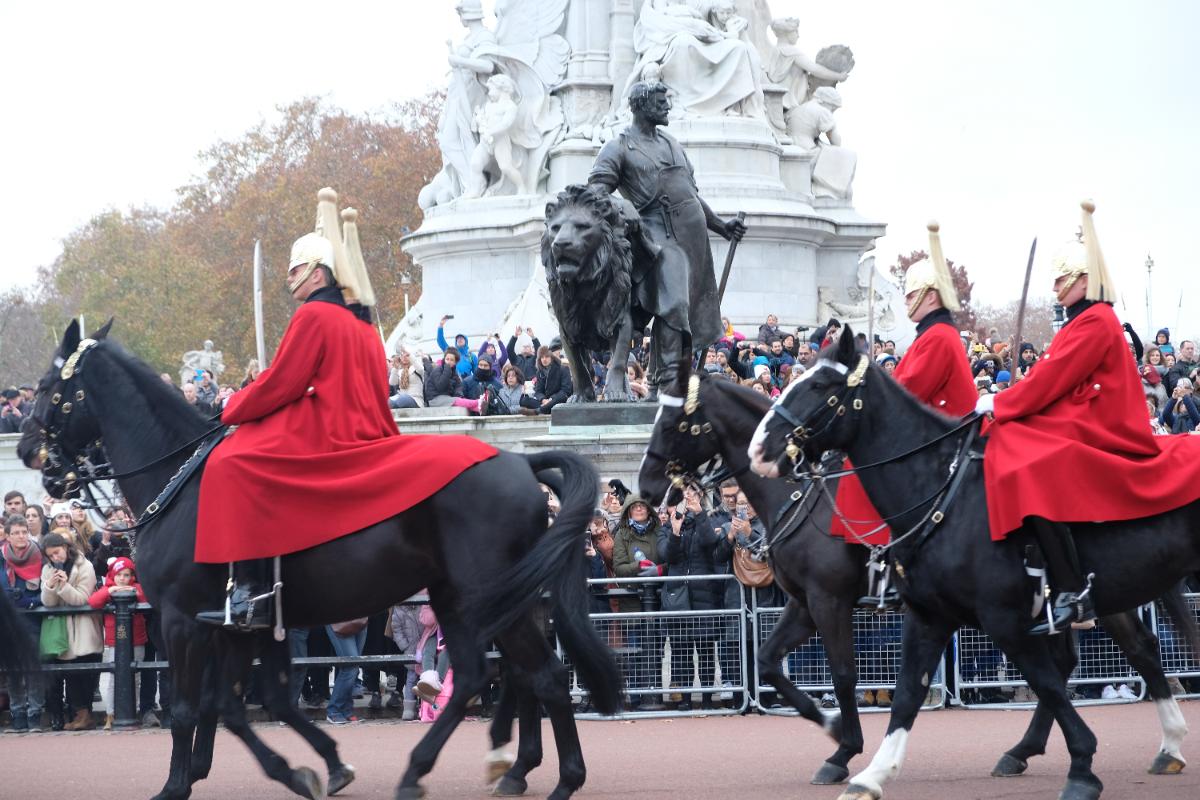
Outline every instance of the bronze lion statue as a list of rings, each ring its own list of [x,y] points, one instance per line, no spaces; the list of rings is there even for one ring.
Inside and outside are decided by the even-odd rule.
[[[563,348],[567,356],[574,388],[573,402],[597,400],[590,365],[592,352],[611,352],[603,400],[624,401],[630,399],[626,366],[632,343],[633,325],[632,293],[633,277],[633,255],[619,201],[603,191],[581,185],[569,185],[546,207],[545,226],[541,241],[541,257],[545,270],[552,306],[559,323]]]

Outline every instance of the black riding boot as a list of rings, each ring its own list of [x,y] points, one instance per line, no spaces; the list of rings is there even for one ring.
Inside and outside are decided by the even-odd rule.
[[[226,623],[227,615],[224,607],[219,610],[201,612],[196,615],[197,620],[204,623],[221,626],[231,630],[255,630],[268,629],[273,625],[271,616],[274,604],[272,572],[273,559],[257,559],[249,561],[236,562],[233,567],[233,585],[227,596],[229,625]]]
[[[891,565],[886,562],[872,560],[868,566],[868,594],[858,599],[857,606],[879,613],[900,610],[903,606],[903,602],[891,578]]]
[[[1042,614],[1049,616],[1031,627],[1029,632],[1034,635],[1053,635],[1061,632],[1069,626],[1092,622],[1096,617],[1093,601],[1090,595],[1091,575],[1085,577],[1082,573],[1072,535],[1067,525],[1032,516],[1027,522],[1037,539],[1047,564],[1052,582],[1057,585],[1058,590],[1049,609]]]

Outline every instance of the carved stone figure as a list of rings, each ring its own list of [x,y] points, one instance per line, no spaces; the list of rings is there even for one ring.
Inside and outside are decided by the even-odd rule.
[[[749,36],[749,20],[737,14],[736,0],[702,0],[692,3],[681,0],[647,0],[634,27],[634,47],[639,56],[621,97],[626,97],[633,82],[658,77],[674,92],[676,105],[686,113],[704,116],[730,114],[765,118],[762,82],[763,71],[758,52]],[[648,74],[645,69],[652,64],[661,65],[657,75]]]
[[[541,242],[541,254],[552,306],[559,323],[564,352],[568,358],[574,390],[572,401],[594,401],[596,397],[590,366],[591,352],[611,352],[604,394],[605,401],[630,400],[626,369],[633,332],[631,299],[633,259],[630,243],[625,234],[626,225],[617,204],[606,190],[574,184],[568,186],[546,208],[546,223]]]
[[[564,76],[570,46],[556,31],[561,27],[567,0],[496,0],[495,11],[497,22],[494,33],[484,25],[480,0],[460,0],[456,10],[468,34],[458,46],[448,41],[451,75],[437,135],[443,158],[443,169],[422,190],[417,201],[424,210],[450,201],[478,188],[473,162],[480,141],[478,112],[489,96],[488,79],[499,73],[510,79],[516,113],[507,131],[513,161],[521,172],[521,181],[510,188],[491,187],[493,193],[511,194],[519,190],[534,191],[542,176],[545,157],[564,125],[560,103],[548,93]],[[490,176],[485,188],[501,179],[501,175]]]
[[[225,368],[222,351],[214,351],[214,343],[210,340],[205,340],[201,350],[186,351],[183,355],[183,367],[180,372],[181,384],[195,379],[198,370],[209,370],[213,375],[218,381]]]
[[[834,118],[834,111],[841,106],[841,98],[838,92],[830,87],[820,87],[814,93],[812,98],[793,111],[788,117],[789,133],[798,147],[819,151],[813,167],[812,182],[814,195],[846,199],[851,197],[857,157],[853,151],[841,146],[842,140]]]
[[[866,256],[860,261],[856,276],[856,284],[848,289],[846,300],[838,300],[835,289],[828,286],[818,286],[817,320],[826,320],[832,317],[838,319],[844,324],[850,324],[856,330],[867,331],[870,312],[871,272],[875,270],[875,256]],[[897,322],[893,307],[896,297],[903,297],[899,289],[882,275],[876,272],[874,284],[875,302],[874,306],[875,328],[877,333],[890,335],[896,330]]]
[[[634,231],[634,330],[638,330],[653,316],[651,369],[656,381],[665,367],[714,342],[722,333],[709,230],[727,239],[740,239],[746,229],[742,221],[720,219],[698,195],[692,167],[679,143],[659,127],[667,125],[670,103],[665,85],[638,83],[629,92],[633,124],[602,147],[587,182],[603,192],[619,191],[624,200],[621,211]]]
[[[785,115],[808,100],[816,86],[810,86],[810,77],[827,81],[832,85],[847,79],[849,73],[835,71],[810,58],[798,46],[799,21],[795,16],[773,20],[770,26],[776,38],[777,47],[766,67],[767,77],[772,82],[787,88],[783,100]]]
[[[517,125],[519,110],[515,97],[516,88],[511,79],[501,73],[487,79],[488,102],[476,110],[475,127],[480,138],[472,154],[470,166],[471,170],[464,197],[481,197],[489,187],[499,187],[505,179],[510,183],[515,194],[523,194],[529,191],[516,163],[512,139],[513,129]]]

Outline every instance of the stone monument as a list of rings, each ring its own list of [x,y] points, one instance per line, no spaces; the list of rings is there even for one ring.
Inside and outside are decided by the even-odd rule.
[[[451,77],[438,134],[444,167],[421,193],[424,223],[402,241],[404,249],[423,269],[423,296],[387,342],[432,348],[437,318],[451,312],[471,339],[529,324],[548,342],[555,328],[539,252],[546,206],[566,185],[586,183],[600,149],[629,125],[626,92],[647,77],[666,84],[673,106],[669,129],[688,155],[701,196],[718,217],[745,211],[748,233],[739,247],[721,312],[742,330],[754,330],[769,313],[776,313],[784,327],[819,322],[818,303],[855,303],[860,258],[886,230],[884,225],[860,215],[853,206],[854,154],[832,140],[833,125],[800,143],[790,131],[818,110],[834,113],[815,93],[825,87],[846,95],[853,55],[844,46],[825,47],[812,60],[800,49],[798,25],[774,19],[764,0],[495,0],[495,21],[486,20],[477,0],[462,0],[456,8],[467,34],[450,48]],[[722,264],[728,243],[711,229],[708,236],[715,264]]]
[[[201,350],[186,351],[183,355],[183,365],[180,372],[181,385],[195,379],[199,370],[209,370],[212,374],[217,383],[225,369],[222,352],[214,349],[214,343],[210,340],[204,340]]]

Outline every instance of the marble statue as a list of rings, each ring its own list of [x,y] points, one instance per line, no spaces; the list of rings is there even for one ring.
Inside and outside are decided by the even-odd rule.
[[[181,384],[194,380],[199,370],[207,370],[211,372],[215,380],[218,380],[225,369],[222,352],[214,350],[214,343],[210,340],[204,340],[202,350],[187,351],[183,355],[183,366],[180,372]]]
[[[640,330],[652,318],[651,367],[654,383],[661,381],[665,368],[718,340],[722,332],[712,252],[708,237],[709,230],[728,240],[741,241],[746,225],[737,219],[724,220],[717,216],[699,195],[692,166],[679,143],[659,127],[667,125],[670,102],[664,84],[637,83],[631,88],[629,101],[634,123],[603,146],[588,177],[588,185],[600,193],[620,192],[622,215],[635,232],[633,282],[634,330]]]
[[[669,86],[674,95],[674,105],[687,114],[701,116],[736,115],[766,118],[762,86],[763,70],[758,51],[750,37],[750,22],[738,14],[735,0],[646,0],[634,28],[634,45],[638,58],[621,96],[626,97],[631,86],[637,81],[656,79]],[[651,74],[645,71],[652,65],[658,65]]]
[[[770,27],[776,38],[777,46],[766,66],[767,77],[772,82],[784,86],[786,90],[783,100],[785,115],[809,100],[816,86],[810,86],[810,78],[821,79],[834,84],[846,80],[849,72],[838,72],[823,65],[805,54],[797,45],[799,34],[799,21],[795,16],[772,20]]]
[[[857,157],[854,152],[842,146],[842,139],[837,129],[834,113],[841,105],[841,98],[837,90],[824,85],[814,92],[812,98],[795,109],[788,117],[788,131],[796,145],[804,149],[818,151],[813,167],[812,184],[814,195],[849,200],[852,194],[852,183],[856,168]]]
[[[529,190],[515,160],[512,138],[519,114],[515,84],[505,74],[495,74],[487,80],[488,102],[476,110],[474,127],[478,133],[479,140],[472,154],[468,182],[464,195],[470,198],[481,197],[490,186],[499,187],[506,178],[512,185],[514,194],[526,194]],[[499,173],[499,180],[492,179],[493,173],[489,167],[494,163]]]
[[[860,260],[856,274],[855,284],[844,293],[830,286],[818,286],[817,320],[835,319],[851,325],[856,331],[867,333],[870,314],[871,273],[874,272],[874,332],[882,338],[891,339],[902,345],[911,342],[914,332],[905,315],[902,319],[896,316],[895,307],[904,308],[903,291],[883,273],[876,271],[874,255],[867,255]]]
[[[558,140],[564,121],[560,102],[549,92],[564,76],[570,47],[559,31],[568,0],[496,0],[496,31],[486,28],[480,0],[461,0],[455,9],[468,33],[461,43],[448,42],[451,73],[437,135],[444,167],[419,193],[418,202],[422,210],[445,204],[461,197],[536,191],[550,147]],[[507,161],[508,174],[502,170],[493,145],[487,148],[488,162],[497,164],[495,174],[477,165],[481,159],[480,118],[505,116],[500,107],[508,102],[495,95],[506,93],[516,109],[505,128],[508,152],[499,156]],[[510,84],[494,91],[488,81],[495,75],[505,75]],[[513,170],[520,170],[520,180],[513,180]],[[478,184],[484,175],[483,189]]]

